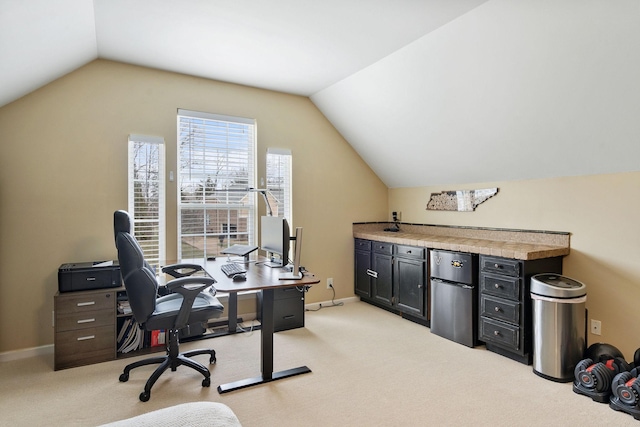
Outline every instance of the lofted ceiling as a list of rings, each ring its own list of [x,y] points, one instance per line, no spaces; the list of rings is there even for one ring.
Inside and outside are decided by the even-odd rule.
[[[568,0],[375,0],[115,0],[0,0],[0,107],[98,58],[106,59],[310,97],[327,118],[389,187],[443,185],[628,171],[638,169],[639,144],[640,54],[640,3],[635,0],[580,2]]]

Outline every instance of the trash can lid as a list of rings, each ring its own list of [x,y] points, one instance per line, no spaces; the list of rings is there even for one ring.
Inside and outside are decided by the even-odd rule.
[[[571,298],[584,296],[586,293],[586,285],[576,280],[560,275],[552,273],[543,273],[532,276],[530,287],[531,293],[543,296],[562,298]]]

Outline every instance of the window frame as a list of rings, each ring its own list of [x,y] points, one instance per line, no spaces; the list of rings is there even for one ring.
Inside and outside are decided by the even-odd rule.
[[[235,243],[252,244],[256,241],[257,208],[255,195],[247,190],[256,183],[257,124],[254,119],[178,109],[177,123],[177,251],[179,259],[195,259],[219,255],[220,250]],[[236,183],[234,177],[240,179]]]
[[[145,260],[157,271],[159,271],[160,263],[166,260],[166,215],[165,144],[164,138],[155,136],[135,134],[130,134],[128,138],[128,211],[133,220],[133,234],[139,242],[145,256]],[[139,196],[136,192],[136,182],[144,186],[157,185],[156,191],[157,199],[157,216],[153,217],[148,216],[151,211],[140,209]],[[147,154],[146,158],[149,159],[149,150],[157,149],[157,158],[153,159],[152,168],[149,168],[149,163],[146,164],[145,169],[146,178],[136,177],[137,172],[140,171],[141,165],[135,165],[139,157],[137,148],[146,148]],[[157,179],[149,179],[156,173]],[[148,237],[151,235],[157,235],[156,239]],[[153,188],[146,192],[153,192]]]

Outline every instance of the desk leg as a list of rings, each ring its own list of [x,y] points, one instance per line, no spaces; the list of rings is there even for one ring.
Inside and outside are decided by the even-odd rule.
[[[237,332],[237,292],[230,292],[228,298],[228,333],[233,334]]]
[[[274,373],[273,370],[273,344],[274,322],[274,289],[264,289],[262,292],[262,305],[261,309],[262,313],[261,332],[261,376],[238,381],[218,386],[218,391],[220,394],[228,392],[293,376],[311,372],[309,368],[304,366]]]

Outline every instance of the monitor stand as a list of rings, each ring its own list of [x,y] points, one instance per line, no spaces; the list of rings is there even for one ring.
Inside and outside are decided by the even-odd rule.
[[[296,227],[295,245],[294,260],[293,267],[291,272],[284,272],[279,274],[279,279],[284,280],[298,280],[303,278],[303,274],[300,270],[300,263],[302,243],[302,227]]]

